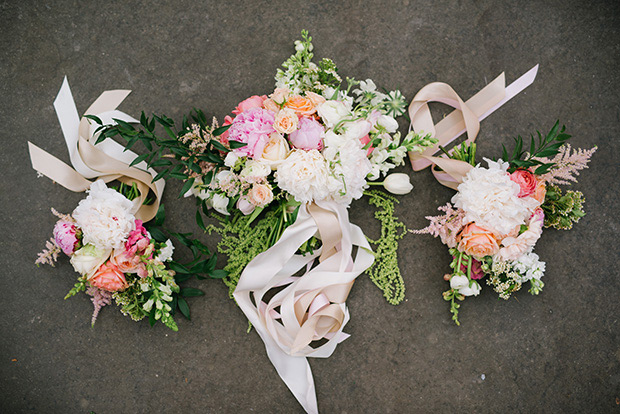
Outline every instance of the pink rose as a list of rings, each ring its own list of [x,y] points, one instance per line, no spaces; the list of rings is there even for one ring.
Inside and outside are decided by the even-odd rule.
[[[268,97],[265,95],[259,96],[255,95],[250,97],[239,103],[237,107],[232,112],[233,114],[238,115],[251,109],[257,108],[261,108],[263,105],[263,101]]]
[[[107,262],[98,269],[88,281],[93,286],[106,291],[111,292],[121,291],[127,288],[128,284],[123,273],[119,269],[118,267],[110,262]]]
[[[311,118],[301,118],[299,122],[299,128],[289,135],[289,140],[293,147],[308,151],[314,149],[321,150],[323,146],[322,137],[325,128],[317,121]]]
[[[253,158],[262,154],[263,150],[269,139],[269,135],[276,131],[273,126],[274,122],[274,113],[260,108],[254,108],[240,114],[233,120],[232,125],[228,131],[228,139],[248,144],[245,146],[232,151],[239,156],[248,156]]]
[[[73,223],[69,221],[65,220],[59,220],[56,224],[53,230],[53,234],[56,244],[61,248],[63,252],[69,256],[73,254],[76,248],[80,241],[78,237],[78,231],[77,226]]]
[[[510,175],[510,179],[514,182],[520,185],[520,191],[518,195],[519,198],[527,197],[534,193],[536,189],[537,183],[536,177],[530,171],[523,169],[518,169]]]
[[[116,266],[121,272],[126,273],[137,273],[141,277],[146,277],[148,272],[147,271],[146,266],[138,255],[133,255],[126,251],[118,249],[114,251],[112,256],[110,259],[110,263]]]
[[[225,132],[221,134],[218,138],[221,143],[226,146],[228,146],[229,136],[229,132],[227,129]],[[228,115],[226,115],[224,119],[224,121],[222,125],[223,126],[231,125],[233,121],[233,118]]]

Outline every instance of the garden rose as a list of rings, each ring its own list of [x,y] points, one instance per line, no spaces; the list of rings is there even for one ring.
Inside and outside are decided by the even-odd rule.
[[[80,243],[77,235],[78,231],[75,223],[65,220],[59,220],[55,225],[53,231],[53,235],[56,243],[62,250],[66,254],[70,256],[74,253],[76,246]]]
[[[303,118],[299,120],[299,129],[293,132],[289,136],[289,140],[293,147],[305,150],[310,150],[314,149],[321,150],[323,146],[322,137],[325,130],[321,124],[312,118]]]
[[[306,92],[306,98],[307,98],[311,101],[315,108],[316,107],[326,101],[326,99],[322,96],[313,92]]]
[[[273,101],[273,100],[269,98],[263,101],[263,108],[265,108],[265,109],[275,113],[279,111],[280,110],[280,106]]]
[[[263,163],[270,166],[272,169],[276,169],[279,164],[287,157],[290,151],[289,145],[285,138],[277,132],[271,134],[268,142],[265,146],[262,153],[258,158]]]
[[[237,107],[231,112],[236,115],[247,111],[254,108],[261,108],[263,105],[263,101],[267,99],[266,95],[259,96],[255,95],[250,97],[239,103]]]
[[[124,275],[117,266],[109,262],[107,262],[100,267],[88,280],[91,285],[100,289],[112,292],[122,291],[128,287],[128,285]]]
[[[73,266],[75,271],[84,276],[88,276],[94,272],[103,263],[107,260],[112,250],[101,249],[91,244],[87,244],[72,254],[70,261]]]
[[[537,200],[540,204],[543,204],[545,199],[546,193],[546,185],[544,181],[543,180],[539,180],[537,184],[534,192],[532,195],[533,198]]]
[[[288,88],[276,88],[274,92],[269,96],[276,104],[280,105],[284,104],[284,103],[291,92]]]
[[[249,200],[254,206],[259,207],[263,207],[267,205],[273,201],[273,194],[272,190],[270,186],[266,184],[254,184],[251,189],[248,195]]]
[[[537,185],[537,181],[535,176],[530,171],[523,169],[518,169],[510,174],[510,178],[513,182],[517,183],[520,187],[520,192],[518,193],[518,197],[526,197],[534,193]]]
[[[298,95],[294,95],[287,100],[284,106],[293,110],[298,116],[302,117],[306,117],[310,116],[316,112],[316,109],[313,103],[309,98]]]
[[[491,256],[495,254],[499,251],[499,245],[493,233],[488,230],[473,223],[468,223],[462,230],[459,239],[458,249],[463,252],[476,258],[481,259],[486,256]]]
[[[122,249],[118,249],[113,252],[109,262],[117,267],[121,272],[126,273],[137,273],[141,277],[146,277],[147,275],[146,265],[144,264],[139,256]]]
[[[275,116],[273,127],[282,134],[289,134],[295,131],[297,128],[299,120],[293,109],[286,108],[279,111]]]

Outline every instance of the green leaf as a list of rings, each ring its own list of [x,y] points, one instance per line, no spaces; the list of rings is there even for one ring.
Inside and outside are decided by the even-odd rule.
[[[229,142],[228,142],[231,149],[237,149],[248,145],[245,143],[233,140],[229,140]]]
[[[147,154],[142,154],[137,157],[131,162],[130,167],[135,165],[139,163],[144,161],[149,155],[149,153],[145,153]]]
[[[159,167],[168,166],[172,165],[172,161],[169,159],[159,159],[157,160],[156,160],[149,165],[152,167]]]
[[[210,142],[213,147],[218,150],[224,152],[229,152],[229,149],[228,149],[218,141],[216,140],[211,140]]]
[[[221,269],[218,269],[213,271],[208,275],[212,278],[216,279],[220,279],[225,277],[228,275],[227,272]]]
[[[134,131],[135,129],[133,126],[125,121],[118,119],[114,119],[113,117],[113,121],[123,128],[129,131]]]
[[[196,214],[196,221],[198,225],[202,230],[206,231],[206,227],[203,220],[202,216],[199,209],[197,209]]]
[[[177,304],[180,311],[188,320],[191,320],[190,315],[190,310],[188,305],[185,299],[179,296]]]
[[[176,275],[175,273],[175,281],[177,284],[182,283],[190,279],[195,275],[191,274],[181,274],[177,273]]]
[[[103,124],[102,120],[98,117],[94,115],[84,115],[85,118],[92,120],[99,125],[103,125]]]
[[[192,288],[182,288],[180,292],[181,296],[186,297],[192,297],[203,296],[204,292],[198,289]]]
[[[222,134],[228,130],[232,125],[231,123],[230,125],[222,126],[213,130],[212,135],[217,136],[218,136]],[[204,118],[204,113],[203,116]],[[202,111],[201,112],[202,114]]]
[[[185,183],[180,193],[179,198],[183,197],[192,187],[193,183],[194,184],[195,179],[194,177],[190,177]]]
[[[155,315],[156,311],[156,307],[154,305],[149,314],[149,323],[152,328],[154,326],[156,322]]]
[[[153,178],[152,182],[154,182],[158,181],[158,180],[163,178],[169,174],[169,170],[167,169],[161,171]]]
[[[157,227],[150,227],[149,225],[149,231],[153,239],[154,239],[159,242],[165,242],[168,238],[161,228]]]
[[[192,272],[185,266],[177,262],[174,261],[170,261],[172,262],[169,262],[169,268],[174,271],[178,274],[191,274]]]
[[[159,226],[163,225],[166,216],[165,211],[164,204],[160,204],[157,212],[154,218],[153,225],[155,226]]]
[[[246,224],[246,228],[257,218],[259,214],[263,211],[264,207],[257,207],[259,208],[255,208],[255,209],[249,218],[247,223]]]

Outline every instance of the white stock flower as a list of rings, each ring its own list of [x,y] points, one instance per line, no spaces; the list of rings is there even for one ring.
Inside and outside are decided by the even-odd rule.
[[[210,198],[207,201],[207,206],[213,208],[220,213],[224,215],[229,215],[228,209],[229,198],[221,194],[217,193],[212,193]]]
[[[171,260],[174,251],[174,247],[170,239],[169,239],[165,242],[165,246],[160,249],[160,253],[157,258],[159,261],[163,262]]]
[[[347,107],[345,103],[339,101],[329,100],[322,104],[317,107],[317,111],[319,115],[325,124],[328,128],[332,128],[345,118],[351,115],[350,111]]]
[[[275,177],[279,187],[290,194],[299,202],[305,203],[315,200],[323,200],[329,196],[328,181],[328,174],[329,174],[325,160],[319,151],[315,150],[306,151],[302,150],[293,150],[285,160],[278,167]]]
[[[511,180],[507,172],[508,164],[502,161],[494,162],[485,158],[490,168],[477,167],[471,169],[458,187],[458,193],[452,198],[452,202],[457,208],[461,208],[466,213],[465,220],[486,228],[500,235],[507,235],[516,227],[524,223],[538,205],[537,201],[531,197],[518,198],[520,186]]]
[[[388,115],[383,115],[382,113],[377,119],[376,123],[375,127],[373,128],[376,132],[377,130],[376,125],[378,125],[384,128],[389,133],[395,133],[398,129],[398,122],[392,117]]]
[[[86,199],[82,199],[72,214],[83,233],[83,244],[90,243],[101,249],[113,249],[121,247],[129,234],[135,227],[135,218],[131,212],[133,203],[115,190],[108,188],[102,180],[96,180],[91,186]]]
[[[546,263],[539,260],[539,256],[535,253],[529,252],[520,257],[517,261],[512,262],[511,265],[520,273],[521,277],[521,283],[525,282],[532,279],[536,279],[540,280],[544,276],[544,272],[546,267]]]

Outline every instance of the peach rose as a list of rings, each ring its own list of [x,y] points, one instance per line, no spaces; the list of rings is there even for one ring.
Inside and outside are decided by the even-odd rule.
[[[532,196],[534,198],[541,204],[544,202],[546,194],[546,185],[544,181],[543,180],[539,180]]]
[[[270,186],[265,184],[254,184],[248,195],[249,201],[257,207],[263,207],[267,205],[273,201],[273,194],[272,190]]]
[[[289,134],[295,131],[297,128],[299,120],[295,112],[292,109],[286,108],[281,110],[276,114],[273,126],[277,131],[283,134]]]
[[[118,267],[110,262],[107,262],[98,269],[88,281],[92,286],[111,292],[122,291],[128,287],[124,274],[120,271]]]
[[[250,97],[239,103],[237,107],[231,112],[236,115],[254,108],[261,108],[263,105],[263,101],[268,97],[265,95],[259,96],[255,95]]]
[[[268,165],[273,169],[276,169],[279,164],[287,157],[290,151],[289,145],[285,138],[277,132],[275,132],[270,135],[268,143],[265,146],[262,153],[258,159],[262,162]]]
[[[263,108],[270,111],[274,112],[274,113],[279,111],[280,110],[280,106],[273,101],[273,100],[269,98],[263,101]]]
[[[481,259],[486,256],[493,255],[499,251],[499,245],[493,233],[484,228],[477,225],[472,221],[463,228],[459,237],[458,249],[463,252],[476,258],[477,259]]]
[[[303,97],[299,95],[295,95],[286,100],[285,107],[293,110],[301,117],[306,116],[310,116],[316,112],[316,107],[309,98]]]
[[[269,96],[276,104],[281,105],[286,101],[291,92],[288,88],[276,88],[274,92]]]
[[[537,185],[537,181],[535,176],[528,170],[522,169],[518,169],[510,174],[510,178],[513,182],[517,183],[520,187],[520,191],[518,195],[519,198],[527,197],[534,193]]]
[[[120,249],[116,249],[110,259],[110,263],[117,266],[118,270],[124,273],[137,273],[141,277],[146,277],[147,275],[146,265],[142,261],[138,255],[134,255],[127,251]]]
[[[306,92],[306,98],[308,98],[312,103],[315,107],[325,102],[326,100],[324,97],[313,92]]]

